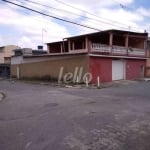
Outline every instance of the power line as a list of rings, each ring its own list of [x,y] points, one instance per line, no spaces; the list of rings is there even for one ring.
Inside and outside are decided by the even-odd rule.
[[[41,20],[43,19],[37,16],[30,16],[32,15],[29,16],[28,13],[27,12],[23,12],[28,15],[28,17],[31,17],[29,18],[36,20],[40,22],[50,23],[49,20]],[[5,7],[10,8],[8,4],[6,5],[5,6]],[[13,6],[12,9],[15,9]]]
[[[107,24],[112,26],[116,26],[122,28],[129,29],[128,27],[118,26],[111,23],[106,23],[106,22],[91,18],[90,17],[82,16],[78,14],[72,13],[72,12],[60,9],[49,6],[36,2],[32,1],[33,0],[28,0],[28,2],[38,5],[45,7],[54,9],[60,11],[62,11],[74,14],[75,15],[77,15],[81,17],[85,17],[86,18],[94,21],[104,23],[102,24]],[[59,16],[60,17],[56,17],[56,14],[53,13],[53,15],[49,15],[42,12],[39,12],[43,14],[41,15],[45,14],[45,16],[51,17],[56,19],[56,18],[62,21],[68,22],[74,24],[84,27],[99,31],[101,31],[100,29],[85,25],[71,21],[64,19],[63,19]],[[14,3],[6,0],[5,0],[1,0],[9,3]],[[21,2],[23,1],[17,0],[15,1]],[[34,12],[36,11],[37,14],[37,10],[34,11]],[[141,28],[137,28],[140,29],[141,31]],[[58,1],[60,0],[55,0]],[[132,29],[133,31],[133,26]],[[25,1],[27,0],[23,0]],[[19,5],[18,3],[17,5]],[[24,5],[23,7],[25,7]],[[27,7],[26,9],[28,9]],[[30,7],[29,9],[31,9]],[[136,29],[135,31],[137,31]],[[15,4],[16,6],[16,3]]]
[[[87,11],[73,6],[67,3],[60,0],[53,0],[55,1],[69,7],[83,12],[96,17],[99,18],[101,18],[110,22],[114,22],[121,25],[126,26],[126,28],[127,30],[129,26],[130,27],[130,25],[124,24],[117,21],[112,20],[104,18],[105,17],[101,17]],[[128,7],[128,9],[130,8],[125,5],[126,4],[120,3],[115,0],[114,1],[116,2],[120,5],[121,8],[122,6],[122,9],[127,9]],[[140,29],[141,31],[141,28],[131,26],[132,28],[135,28],[139,30]],[[143,28],[142,30],[144,30]]]
[[[87,11],[73,6],[67,3],[63,2],[59,0],[53,0],[55,1],[62,4],[70,7],[83,12],[96,17],[98,18],[102,18],[103,19],[111,22],[115,22],[119,24],[127,26],[127,25],[119,22],[107,19],[96,15]]]
[[[49,8],[59,11],[65,12],[71,14],[81,17],[92,20],[92,21],[96,21],[97,22],[106,24],[117,27],[122,28],[128,29],[129,28],[117,25],[107,22],[96,19],[89,17],[77,14],[66,10],[59,9],[54,7],[39,3],[40,2],[35,2],[31,0],[28,0],[29,3],[30,1],[30,3],[38,5]],[[20,2],[22,1],[19,0],[15,0]],[[23,0],[25,1],[27,0]]]
[[[43,20],[39,17],[38,16],[34,17],[36,16],[33,17],[26,12],[23,12],[29,16],[27,17],[29,17],[40,22],[44,22],[49,23],[49,21],[47,20]],[[9,8],[9,5],[5,5],[5,6]],[[56,16],[56,14],[52,13],[50,14],[52,14]],[[19,2],[21,1],[17,0],[15,1],[19,1]],[[13,9],[15,9],[14,6]],[[57,14],[57,16],[58,16],[58,15]],[[60,16],[59,15],[59,17],[60,17]]]
[[[40,2],[35,2],[31,0],[28,0],[28,2],[29,2],[39,5],[49,8],[55,9],[56,10],[65,12],[70,13],[74,15],[75,15],[89,19],[104,23],[114,26],[116,26],[120,27],[122,26],[115,25],[111,23],[102,21],[97,19],[94,19],[90,17],[88,17],[81,15],[68,11],[56,8],[43,4],[39,3]],[[79,10],[83,12],[91,15],[96,17],[100,19],[101,18],[108,21],[119,23],[121,25],[128,26],[126,24],[120,23],[119,22],[110,20],[99,16],[97,16],[94,14],[90,13],[86,11],[75,7],[71,5],[61,1],[57,0],[54,1],[56,1],[63,4],[64,5],[68,6],[77,10]],[[22,1],[16,0],[17,1],[21,2]],[[25,1],[27,0],[23,0]]]
[[[86,25],[80,24],[75,22],[60,18],[61,17],[52,16],[54,15],[49,15],[47,14],[34,9],[32,9],[28,7],[18,4],[17,4],[13,2],[11,2],[7,0],[0,0],[8,3],[9,3],[13,5],[15,5],[19,7],[22,7],[23,8],[31,11],[42,15],[45,16],[53,18],[61,21],[69,23],[83,27],[98,31],[102,31],[100,29],[94,28]]]
[[[119,22],[120,25],[117,24],[117,25],[113,23],[108,22],[99,20],[101,18],[100,16],[99,19],[97,19],[81,15],[75,13],[65,10],[56,8],[45,4],[43,4],[39,2],[35,2],[31,0],[28,0],[28,2],[36,5],[42,6],[48,8],[54,9],[55,10],[60,11],[71,14],[84,18],[89,19],[90,22],[92,19],[92,23],[94,21],[95,22],[110,25],[108,26],[112,26],[126,29],[127,31],[129,28],[129,26],[124,24],[120,24]],[[132,28],[133,32],[134,31],[141,30],[141,28],[135,27],[132,26]],[[20,0],[15,0],[21,2],[23,1]],[[69,5],[70,6],[74,8],[76,7]],[[65,3],[63,2],[62,2],[63,4]],[[133,28],[137,28],[135,29],[133,29]],[[25,1],[27,0],[22,0]],[[104,19],[107,20],[109,19]],[[67,5],[68,7],[68,4]]]

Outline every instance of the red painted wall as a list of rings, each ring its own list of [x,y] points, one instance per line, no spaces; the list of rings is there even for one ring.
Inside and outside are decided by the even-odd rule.
[[[100,76],[100,81],[103,82],[111,82],[112,80],[112,59],[107,58],[95,57],[90,57],[89,62],[89,69],[90,73],[92,73],[93,80],[92,78],[92,83],[97,83],[97,77]]]
[[[127,59],[126,62],[126,79],[128,80],[141,78],[142,76],[142,67],[143,65],[145,69],[146,61],[147,60],[141,60],[131,59]]]

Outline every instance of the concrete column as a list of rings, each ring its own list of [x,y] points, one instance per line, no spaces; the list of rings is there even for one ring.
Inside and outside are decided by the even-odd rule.
[[[75,50],[75,45],[73,40],[72,45],[72,50]]]
[[[125,41],[126,53],[128,56],[128,52],[129,42],[129,36],[128,35],[125,37]]]
[[[113,46],[113,33],[110,33],[109,38],[109,45],[111,48],[111,52],[112,54]]]
[[[48,47],[48,53],[52,53],[50,51],[50,44]]]
[[[61,53],[63,53],[63,44],[61,43],[60,47],[61,45]]]
[[[128,34],[125,39],[125,47],[128,48],[129,40]]]
[[[68,51],[72,50],[71,49],[71,42],[72,41],[68,40]]]
[[[89,50],[88,49],[88,37],[85,37],[85,49]]]
[[[90,53],[92,49],[92,44],[91,40],[88,40],[88,53]]]
[[[109,45],[112,46],[113,44],[113,33],[110,33],[109,40]]]

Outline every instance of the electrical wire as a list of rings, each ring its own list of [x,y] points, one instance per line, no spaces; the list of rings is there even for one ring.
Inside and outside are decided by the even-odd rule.
[[[103,21],[89,17],[81,15],[68,11],[61,9],[59,9],[54,7],[39,3],[40,2],[35,2],[31,0],[29,0],[27,1],[33,4],[39,5],[44,7],[53,9],[59,11],[64,12],[70,14],[71,14],[84,18],[94,21],[98,23],[101,23],[116,27],[127,29],[129,29],[127,27],[123,26],[116,25],[108,22]],[[20,2],[22,1],[19,0],[15,0]],[[27,0],[22,0],[25,1]]]
[[[111,27],[116,27],[122,29],[122,28],[126,30],[129,30],[130,26],[124,24],[118,25],[117,23],[117,25],[113,23],[108,22],[99,20],[101,18],[97,19],[96,19],[89,17],[81,15],[68,11],[61,9],[56,8],[48,5],[37,2],[30,0],[27,1],[29,2],[36,5],[41,6],[48,8],[49,8],[59,11],[71,14],[84,18],[88,19],[88,21],[93,22],[94,21],[96,23],[106,24],[110,26]],[[134,29],[131,30],[134,31],[141,30],[141,28],[135,27],[134,28]],[[21,2],[23,1],[20,0],[15,0]],[[74,6],[71,7],[76,8]],[[22,0],[25,1],[27,0]],[[133,28],[133,26],[131,27]],[[64,5],[64,2],[63,3]]]
[[[113,24],[114,23],[110,23],[98,20],[99,19],[94,19],[90,17],[88,17],[81,15],[68,11],[60,9],[53,7],[43,4],[39,3],[40,2],[35,2],[31,0],[26,1],[29,2],[33,4],[35,4],[39,6],[44,6],[42,7],[50,8],[54,9],[58,11],[62,11],[70,14],[70,13],[74,15],[76,15],[80,17],[83,17],[90,20],[88,21],[91,22],[91,20],[95,22],[96,22],[109,25],[109,26],[113,26],[126,29],[127,30],[129,30],[129,25],[127,28],[127,24],[125,27]],[[62,21],[68,22],[74,24],[84,27],[85,27],[99,31],[101,31],[100,29],[89,26],[74,22],[69,20],[63,19],[59,16],[60,17],[56,17],[56,14],[53,13],[53,17],[52,15],[49,15],[45,13],[41,12],[40,11],[40,15],[42,13],[42,15],[45,14],[45,15],[56,19],[56,18]],[[75,8],[75,7],[60,1],[61,0],[54,0],[60,2],[64,4],[65,4],[70,7]],[[21,2],[23,1],[17,0],[15,1]],[[6,2],[7,0],[1,0]],[[141,28],[137,28],[136,26],[136,28],[141,30]],[[9,1],[8,1],[9,3],[13,3]],[[81,10],[81,9],[76,8],[76,9]],[[22,0],[25,1],[27,0]],[[133,26],[132,29],[133,31]],[[18,3],[17,5],[19,5]],[[24,5],[23,7],[25,7]],[[82,11],[84,11],[83,9]],[[87,12],[86,10],[85,12]],[[89,14],[91,14],[90,12]],[[135,31],[137,31],[136,29]]]
[[[29,15],[25,10],[24,13],[28,15],[29,18],[36,20],[43,23],[45,22],[46,23],[50,23],[48,19],[45,18],[44,20],[41,18],[37,16],[35,16]],[[6,3],[5,7],[10,8],[9,6],[11,5],[7,4]],[[56,16],[56,14],[52,13],[50,14],[52,14]],[[12,9],[15,9],[15,7],[12,7]],[[71,23],[70,25],[72,25]],[[17,7],[17,6],[16,5],[16,7]],[[58,16],[58,15],[57,14],[57,16]],[[59,15],[59,17],[60,17],[60,16]],[[46,20],[45,21],[45,19],[46,19]]]
[[[117,21],[110,20],[103,17],[98,16],[93,13],[91,13],[87,11],[73,6],[69,4],[59,0],[53,0],[64,5],[68,6],[72,8],[83,12],[96,17],[99,18],[101,18],[110,22],[114,22],[118,24],[128,26],[125,24],[121,23]]]
[[[69,4],[60,0],[53,0],[55,1],[69,7],[83,12],[96,17],[99,18],[101,18],[110,22],[113,22],[118,24],[123,25],[129,28],[125,28],[128,29],[131,27],[136,29],[138,29],[134,31],[141,30],[141,28],[137,27],[133,27],[133,26],[121,23],[117,21],[115,21],[101,17],[87,11],[76,7]],[[116,1],[117,0],[112,0],[116,2],[120,5],[120,8],[122,5],[122,9],[128,9],[126,8],[130,9],[132,9],[128,7],[124,4]],[[143,31],[145,30],[143,29],[142,29]]]
[[[10,4],[15,5],[19,7],[22,7],[23,8],[31,11],[42,15],[45,16],[56,19],[57,20],[58,20],[69,23],[80,26],[86,28],[92,29],[93,30],[100,31],[102,30],[92,27],[82,24],[74,22],[69,20],[63,19],[62,18],[47,14],[39,11],[25,6],[18,4],[15,3],[7,0],[0,0]]]

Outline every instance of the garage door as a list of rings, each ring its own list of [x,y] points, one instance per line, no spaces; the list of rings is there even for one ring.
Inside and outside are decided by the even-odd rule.
[[[112,63],[112,80],[119,80],[124,79],[124,75],[125,69],[124,61],[118,60],[113,60]]]

